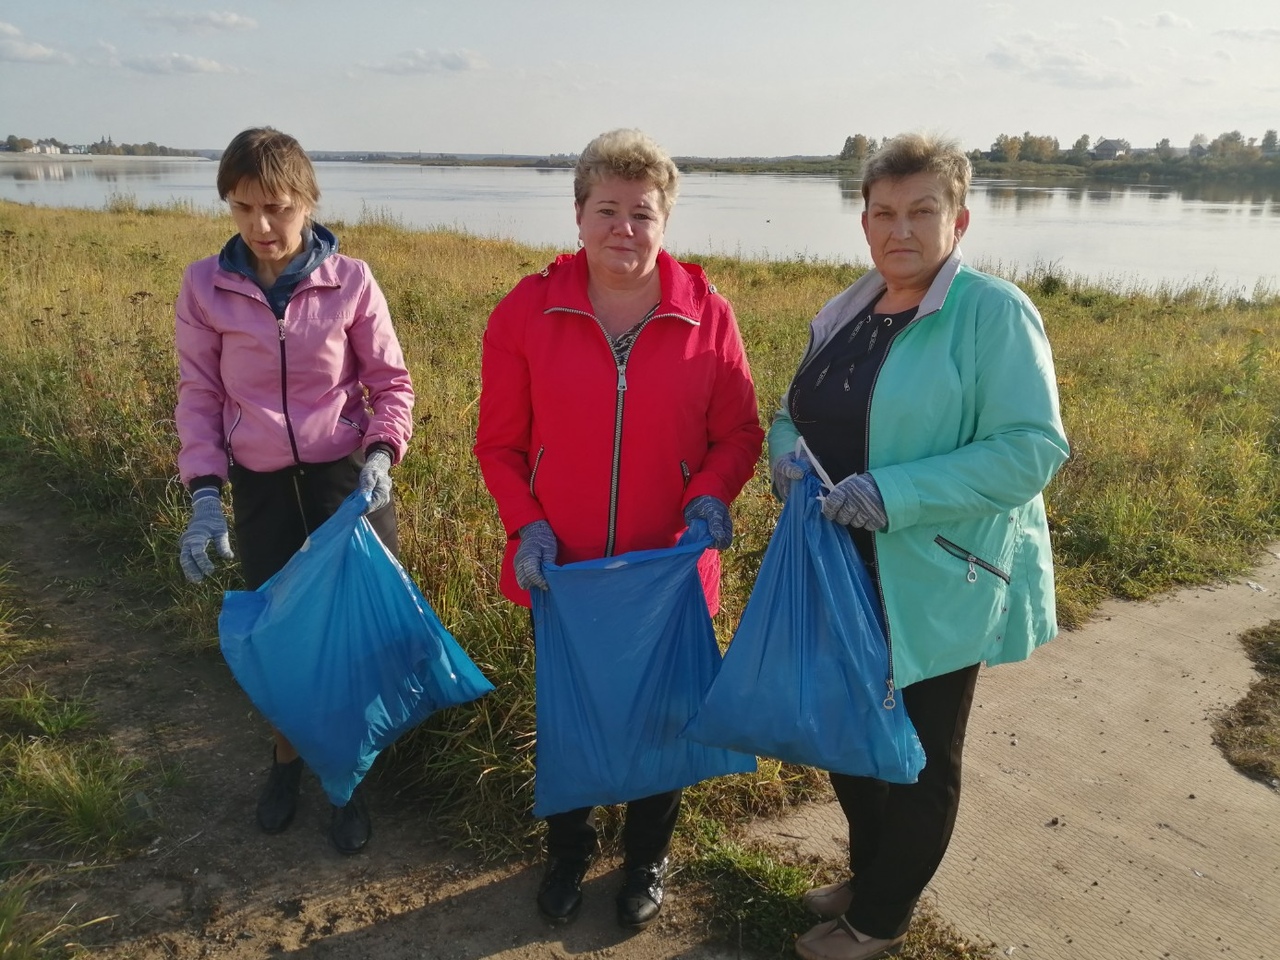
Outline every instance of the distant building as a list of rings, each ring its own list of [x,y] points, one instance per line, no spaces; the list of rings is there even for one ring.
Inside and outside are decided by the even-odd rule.
[[[1097,160],[1113,160],[1125,155],[1129,152],[1129,146],[1125,141],[1116,139],[1103,139],[1096,143],[1092,151],[1093,158]]]

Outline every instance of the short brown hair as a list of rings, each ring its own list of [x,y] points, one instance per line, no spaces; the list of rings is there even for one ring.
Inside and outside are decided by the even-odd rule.
[[[244,179],[256,180],[267,193],[288,195],[314,209],[319,201],[320,193],[312,163],[296,139],[271,127],[246,129],[236,136],[224,151],[220,160],[216,182],[220,198],[225,200],[230,192]]]
[[[864,166],[861,190],[865,203],[869,203],[870,191],[875,182],[882,179],[900,180],[920,173],[936,174],[944,187],[949,201],[955,213],[964,208],[972,175],[972,169],[969,159],[960,149],[957,140],[927,135],[908,133],[892,138],[870,157]]]
[[[608,176],[617,177],[624,180],[647,182],[658,191],[663,215],[668,215],[675,202],[678,191],[679,171],[669,155],[650,137],[638,129],[615,129],[595,137],[580,155],[575,168],[574,184],[575,202],[580,207],[585,204],[592,187]]]

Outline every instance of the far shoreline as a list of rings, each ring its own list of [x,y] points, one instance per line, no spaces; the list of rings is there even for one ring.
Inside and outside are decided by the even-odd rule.
[[[55,154],[15,153],[11,151],[0,151],[0,162],[15,163],[47,163],[72,162],[76,163],[98,161],[147,162],[169,161],[210,163],[215,161],[199,156],[129,155],[86,154]]]

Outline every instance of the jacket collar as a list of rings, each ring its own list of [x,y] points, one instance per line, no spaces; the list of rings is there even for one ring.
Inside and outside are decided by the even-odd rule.
[[[824,346],[844,324],[867,308],[887,287],[878,270],[872,269],[852,285],[827,303],[813,320],[811,343],[807,356]],[[955,278],[963,265],[962,252],[957,244],[950,256],[943,264],[921,302],[912,323],[940,310]]]
[[[662,295],[653,317],[674,317],[696,326],[707,298],[714,290],[700,267],[678,261],[664,250],[660,250],[656,262]],[[575,254],[562,254],[540,272],[549,282],[544,313],[571,312],[594,315],[588,294],[589,272],[585,252],[580,250]]]

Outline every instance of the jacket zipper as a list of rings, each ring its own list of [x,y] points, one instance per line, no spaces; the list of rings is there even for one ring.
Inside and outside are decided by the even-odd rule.
[[[627,359],[619,360],[613,350],[613,342],[604,326],[596,316],[589,312],[566,307],[555,307],[543,312],[560,312],[589,317],[599,328],[613,357],[618,376],[616,390],[614,439],[611,472],[609,506],[606,546],[604,556],[612,556],[615,548],[617,528],[617,507],[621,457],[623,417],[627,387],[626,376]],[[656,317],[675,317],[694,324],[692,319],[673,312],[658,314],[655,307],[641,322],[627,354],[628,358],[641,332]]]
[[[894,670],[893,646],[890,620],[883,599],[883,590],[880,580],[877,540],[873,532],[871,539],[871,545],[874,562],[876,592],[881,611],[888,658],[888,675],[886,679],[886,694],[881,706],[888,711],[894,709],[897,704]],[[880,362],[875,368],[870,388],[867,395],[864,429],[864,450],[863,463],[869,463],[870,441],[870,422],[871,400],[885,361],[894,341],[898,335],[911,324],[907,323],[890,335]]]
[[[236,462],[233,453],[232,438],[237,427],[243,415],[242,407],[237,406],[236,417],[230,429],[227,433],[225,445],[229,465],[234,466]]]
[[[301,463],[297,447],[296,440],[288,410],[287,367],[284,318],[282,316],[277,318],[279,337],[281,372],[282,413],[284,418],[288,437],[294,460],[297,465]]]
[[[691,480],[691,472],[686,460],[680,460],[680,466],[684,487],[687,488]]]
[[[980,567],[1002,580],[1007,584],[1011,583],[1011,577],[1007,572],[980,558],[939,534],[933,540],[951,555],[964,560],[968,563],[969,567],[966,578],[969,583],[974,583],[978,580],[976,568]]]
[[[539,447],[531,472],[529,482],[529,486],[530,494],[536,497],[535,484],[536,477],[540,464],[542,458],[545,452],[545,445]]]

